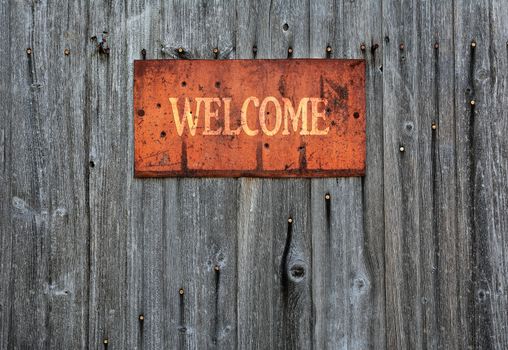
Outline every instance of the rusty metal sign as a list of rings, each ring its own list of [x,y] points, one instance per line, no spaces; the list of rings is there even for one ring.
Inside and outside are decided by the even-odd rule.
[[[135,175],[139,177],[162,177],[166,176],[199,177],[217,176],[226,177],[315,177],[360,176],[365,172],[365,65],[364,60],[309,59],[285,60],[146,60],[134,62],[134,93]]]

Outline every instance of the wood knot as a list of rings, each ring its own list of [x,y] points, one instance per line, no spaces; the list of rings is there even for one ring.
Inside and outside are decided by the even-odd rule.
[[[304,278],[306,274],[306,267],[301,263],[294,263],[289,269],[289,279],[294,282],[296,283],[301,282]]]

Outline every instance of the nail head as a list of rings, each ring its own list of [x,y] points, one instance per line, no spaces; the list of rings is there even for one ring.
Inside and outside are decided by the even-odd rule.
[[[292,218],[288,218],[288,223],[292,223],[293,221],[293,219]]]
[[[439,43],[436,42],[434,45],[434,48],[437,49],[439,48]]]
[[[142,321],[144,320],[144,315],[139,315],[139,320]]]
[[[328,194],[326,194],[325,197],[326,200],[329,200],[330,199],[330,195]]]
[[[474,41],[471,42],[471,47],[474,48],[476,47],[477,43]]]
[[[31,55],[32,51],[32,49],[31,48],[27,48],[26,51],[27,55]]]
[[[363,42],[360,46],[361,51],[365,51],[366,47],[366,46]]]
[[[329,54],[332,50],[331,46],[327,46],[326,50]]]
[[[183,53],[184,51],[185,50],[181,47],[179,48],[178,49],[178,53]]]
[[[476,104],[475,100],[471,100],[470,102],[471,106],[474,106]]]
[[[179,289],[179,294],[182,295],[184,294],[184,289],[182,288]]]
[[[214,269],[216,272],[220,271],[220,268],[217,264],[216,266],[215,264]]]
[[[433,121],[431,128],[434,130],[438,129],[437,128],[437,124],[434,122]]]
[[[104,339],[103,341],[104,342],[102,343],[107,345],[109,343],[108,339]]]
[[[293,53],[293,50],[290,46],[288,49],[288,53],[291,53],[289,54]]]
[[[400,152],[404,152],[405,150],[404,146],[400,146],[399,149]]]
[[[65,47],[64,53],[66,56],[70,55],[70,49],[66,48]]]
[[[218,48],[213,48],[213,50],[212,50],[214,54],[216,54],[220,51],[219,50]]]
[[[400,50],[404,50],[405,46],[404,43],[401,43],[399,46]]]

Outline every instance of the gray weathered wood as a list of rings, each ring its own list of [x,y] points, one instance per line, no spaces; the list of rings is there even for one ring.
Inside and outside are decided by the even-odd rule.
[[[84,49],[85,21],[75,18],[73,14],[87,10],[83,3],[60,4],[15,2],[4,2],[0,5],[2,16],[2,59],[1,88],[2,120],[0,129],[2,206],[0,223],[2,236],[0,240],[1,269],[0,348],[87,348],[88,282],[88,216],[86,152],[87,125],[83,115],[86,94]],[[67,57],[64,53],[65,47],[72,51]]]
[[[0,248],[0,349],[34,348],[105,349],[217,348],[424,349],[507,348],[508,214],[508,149],[507,132],[508,4],[503,0],[476,1],[470,0],[420,2],[339,0],[257,1],[191,0],[106,2],[97,1],[65,3],[3,1],[0,5]],[[213,47],[220,48],[218,58],[288,58],[288,47],[293,49],[292,57],[366,58],[367,67],[367,175],[363,178],[298,180],[250,179],[133,179],[132,104],[133,60],[145,57],[171,59],[201,58],[214,59]],[[97,45],[103,34],[108,36],[102,51]]]
[[[368,112],[367,116],[369,136],[367,148],[368,164],[365,182],[360,179],[348,179],[312,180],[313,303],[315,308],[314,348],[371,348],[384,346],[384,285],[383,252],[384,248],[382,198],[382,133],[382,94],[381,73],[378,68],[382,52],[380,48],[371,51],[370,47],[381,42],[381,21],[374,15],[380,11],[380,4],[364,2],[346,2],[342,4],[331,1],[321,2],[311,2],[311,57],[357,58],[366,57],[368,66],[367,77]],[[369,49],[361,50],[361,44],[368,45]],[[331,53],[326,52],[327,45],[332,49]]]

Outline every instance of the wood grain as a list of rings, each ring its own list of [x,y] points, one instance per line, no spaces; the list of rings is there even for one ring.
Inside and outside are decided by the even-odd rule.
[[[62,3],[5,1],[0,4],[0,292],[0,349],[183,349],[219,348],[224,349],[367,349],[507,349],[507,315],[508,155],[507,128],[508,6],[504,0],[435,2],[304,0],[292,1],[155,1],[104,2],[100,1]],[[323,58],[366,58],[367,68],[367,165],[365,178],[279,180],[271,179],[134,179],[133,174],[132,81],[134,59]]]

